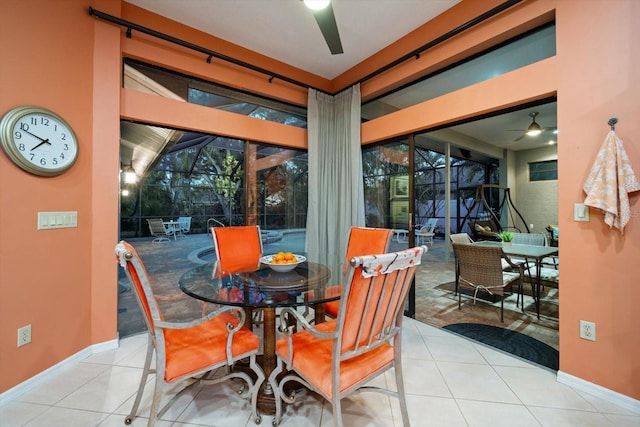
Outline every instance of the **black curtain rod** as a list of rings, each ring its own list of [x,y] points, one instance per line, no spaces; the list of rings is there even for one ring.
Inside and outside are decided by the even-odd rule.
[[[214,57],[269,76],[269,84],[275,78],[307,89],[312,88],[321,92],[326,92],[302,82],[228,56],[194,44],[154,30],[94,9],[93,7],[89,7],[89,14],[109,22],[115,23],[127,28],[126,36],[130,39],[132,29],[158,38],[208,55],[207,60],[209,64]],[[433,40],[379,69],[358,80],[357,83],[362,83],[387,71],[392,68],[413,57],[419,58],[421,53],[490,18],[522,1],[523,0],[507,0],[505,2]],[[342,89],[331,95],[339,93]]]
[[[523,0],[507,0],[494,8],[472,19],[452,30],[423,45],[420,47],[377,70],[360,79],[357,83],[362,83],[381,74],[413,57],[418,59],[421,53],[436,46],[441,43],[486,20],[492,17],[522,1]]]
[[[207,62],[210,63],[213,56],[214,57],[258,72],[270,76],[269,82],[276,78],[307,89],[312,87],[306,84],[288,77],[236,59],[228,56],[197,45],[154,30],[119,18],[94,9],[95,8],[89,7],[89,14],[97,17],[109,22],[115,23],[122,26],[127,27],[127,37],[131,38],[131,30],[135,30],[158,38],[199,52],[208,55]]]

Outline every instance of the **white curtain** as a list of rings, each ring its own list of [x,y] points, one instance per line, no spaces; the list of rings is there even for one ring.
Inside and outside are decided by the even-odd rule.
[[[332,266],[340,265],[344,260],[350,226],[365,226],[360,126],[361,110],[360,86],[357,85],[333,97],[309,88],[308,103],[308,162],[309,160],[306,247],[309,260]]]

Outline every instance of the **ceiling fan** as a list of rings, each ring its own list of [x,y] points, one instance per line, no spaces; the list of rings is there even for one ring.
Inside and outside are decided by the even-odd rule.
[[[342,54],[343,50],[337,25],[333,9],[330,0],[303,0],[305,5],[312,10],[315,18],[326,42],[332,55]]]
[[[540,114],[537,112],[532,112],[528,114],[532,118],[532,122],[525,130],[519,129],[513,131],[524,132],[521,136],[515,139],[514,142],[518,142],[526,136],[533,137],[540,135],[542,132],[551,131],[555,133],[557,132],[557,128],[553,127],[542,127],[536,121],[536,117]]]

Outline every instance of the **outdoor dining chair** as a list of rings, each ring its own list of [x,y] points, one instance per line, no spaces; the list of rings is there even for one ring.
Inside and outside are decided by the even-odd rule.
[[[186,234],[190,232],[191,224],[192,217],[188,216],[182,216],[177,219],[177,221],[180,225],[180,230],[182,234]]]
[[[485,246],[469,244],[452,243],[453,249],[455,254],[457,267],[458,286],[473,289],[473,302],[476,302],[477,292],[482,291],[500,297],[501,308],[500,313],[500,321],[504,322],[504,290],[508,287],[512,287],[515,283],[518,287],[517,294],[517,306],[519,306],[523,280],[523,265],[514,263],[504,252],[500,246]],[[506,260],[514,271],[504,271],[501,260]],[[459,288],[458,297],[459,309],[461,309],[461,300],[462,292]]]
[[[169,237],[172,237],[176,229],[168,229],[164,224],[163,219],[159,218],[155,218],[153,219],[147,219],[151,236],[155,237],[154,238],[153,242],[168,242],[170,241]]]
[[[131,412],[125,419],[125,424],[131,424],[137,414],[149,374],[155,374],[155,384],[149,418],[147,425],[152,427],[175,400],[194,385],[218,383],[233,378],[241,379],[247,383],[246,393],[251,397],[252,416],[254,420],[260,419],[257,410],[257,393],[266,376],[256,362],[256,356],[260,346],[258,337],[244,325],[245,312],[237,307],[223,306],[205,316],[189,321],[171,321],[158,303],[160,297],[154,293],[153,286],[146,269],[136,250],[128,242],[122,241],[115,248],[117,260],[124,269],[137,297],[148,331],[148,347],[142,375]],[[168,386],[179,382],[187,384],[160,409],[164,390],[169,389],[175,393],[175,388]],[[248,358],[251,374],[231,369],[236,362]],[[226,373],[214,378],[210,376],[219,367],[226,368]],[[155,352],[155,369],[151,368],[152,359]]]
[[[422,256],[427,250],[426,245],[392,253],[354,257],[349,264],[337,318],[314,326],[295,310],[290,308],[282,309],[288,316],[281,316],[281,331],[285,336],[276,342],[277,366],[268,379],[275,394],[276,409],[273,424],[278,425],[282,416],[282,401],[293,403],[295,396],[285,393],[289,381],[296,381],[329,401],[333,409],[333,426],[343,427],[341,400],[357,391],[376,391],[399,399],[403,426],[409,427],[409,419],[405,396],[402,368],[401,340],[403,315],[407,294]],[[395,375],[395,390],[369,384],[372,380],[393,367]],[[278,382],[278,378],[285,369],[289,372]],[[290,315],[297,322],[287,322]],[[303,329],[295,333],[296,328]]]
[[[436,218],[429,218],[424,225],[416,225],[415,236],[417,245],[424,244],[428,244],[433,247],[433,239],[435,235],[435,229],[437,225],[438,219]]]

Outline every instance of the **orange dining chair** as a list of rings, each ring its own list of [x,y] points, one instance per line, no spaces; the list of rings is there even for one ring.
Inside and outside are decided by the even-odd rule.
[[[231,274],[258,268],[260,264],[260,260],[263,250],[260,227],[256,225],[249,226],[212,227],[211,231],[218,264],[217,267],[219,271]]]
[[[295,397],[284,392],[289,381],[296,381],[325,398],[333,405],[333,426],[339,427],[343,426],[341,400],[357,391],[376,391],[399,398],[404,427],[410,426],[405,396],[401,360],[402,323],[407,294],[422,256],[427,250],[426,245],[401,251],[387,254],[361,256],[353,258],[344,277],[344,287],[337,318],[314,326],[292,308],[283,308],[283,312],[294,318],[296,322],[287,322],[287,316],[281,316],[281,330],[284,336],[276,342],[276,368],[269,377],[269,382],[275,394],[276,409],[273,424],[277,426],[282,416],[282,401],[293,403]],[[391,368],[395,370],[395,390],[372,386],[369,382]],[[289,372],[278,382],[278,377],[285,369]],[[295,327],[303,327],[298,333]]]
[[[136,250],[128,242],[122,241],[115,248],[117,260],[124,269],[137,297],[148,331],[148,348],[141,380],[131,412],[125,419],[125,424],[131,424],[137,414],[149,373],[155,373],[155,384],[149,418],[147,426],[152,426],[181,394],[195,385],[217,383],[232,378],[239,378],[245,381],[248,387],[247,391],[251,398],[252,415],[254,420],[260,419],[257,409],[257,393],[265,378],[263,371],[256,363],[256,358],[259,348],[259,337],[244,326],[245,312],[237,307],[223,306],[205,316],[192,321],[171,321],[166,319],[158,302],[160,298],[154,294],[153,287],[145,267]],[[163,396],[163,389],[167,386],[181,381],[188,383],[160,409]],[[246,372],[232,370],[234,363],[245,358],[249,358],[249,367],[255,380]],[[208,374],[220,367],[226,367],[228,371],[223,375],[212,379]],[[155,369],[151,369],[151,363],[155,351]]]
[[[393,230],[389,229],[379,228],[351,227],[346,252],[343,270],[343,275],[347,271],[350,260],[354,257],[374,253],[387,253],[393,232]],[[324,303],[324,309],[326,315],[333,318],[337,317],[340,301],[338,300]],[[326,295],[340,294],[342,290],[340,285],[336,285],[326,289]]]
[[[260,227],[256,225],[249,226],[212,227],[211,230],[217,261],[216,271],[219,273],[219,277],[223,277],[227,275],[259,268],[263,250]],[[259,323],[261,311],[256,311],[254,316],[254,310],[246,307],[245,309],[253,323]]]

